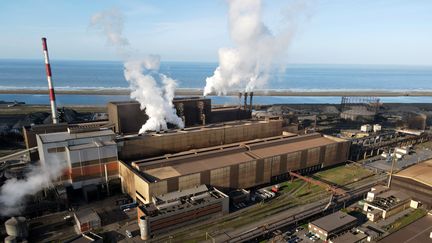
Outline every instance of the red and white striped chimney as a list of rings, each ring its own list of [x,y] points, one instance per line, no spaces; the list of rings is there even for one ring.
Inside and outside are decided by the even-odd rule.
[[[50,67],[48,51],[46,39],[44,36],[42,39],[42,43],[45,61],[46,72],[47,76],[49,91],[51,110],[52,114],[52,118],[53,124],[57,124],[59,122],[58,121],[55,96],[54,88],[53,84],[52,79],[51,67]]]

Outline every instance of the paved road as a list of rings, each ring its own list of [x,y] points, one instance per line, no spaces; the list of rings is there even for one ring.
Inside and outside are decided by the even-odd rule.
[[[432,215],[428,215],[414,222],[394,233],[379,241],[379,243],[393,243],[398,242],[409,243],[428,242],[432,242],[432,240],[429,236],[430,232],[432,232]]]

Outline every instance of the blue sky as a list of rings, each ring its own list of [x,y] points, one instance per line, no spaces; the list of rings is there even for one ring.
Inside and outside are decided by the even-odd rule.
[[[118,60],[112,47],[105,43],[105,39],[89,27],[89,20],[94,13],[111,8],[117,8],[125,14],[125,34],[133,47],[144,53],[160,54],[165,61],[217,61],[217,50],[221,47],[232,46],[228,33],[226,0],[191,1],[187,0],[91,0],[0,0],[0,58],[41,58],[41,50],[40,37],[47,36],[51,59],[98,60]],[[297,30],[286,58],[291,63],[346,64],[389,64],[432,65],[432,0],[309,0],[308,19],[296,22]],[[280,14],[286,5],[287,0],[264,0],[264,19],[271,29],[277,29],[280,23]]]

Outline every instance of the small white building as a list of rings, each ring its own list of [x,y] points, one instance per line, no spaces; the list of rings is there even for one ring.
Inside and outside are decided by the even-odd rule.
[[[374,124],[373,126],[373,130],[374,132],[378,132],[382,130],[382,128],[380,124]]]
[[[369,124],[364,124],[366,125],[362,125],[360,129],[362,132],[371,132],[372,130],[372,126]]]
[[[406,146],[402,146],[404,147],[396,148],[395,147],[395,152],[400,154],[405,155],[409,154],[411,150],[411,148]]]
[[[378,195],[389,190],[391,190],[387,187],[382,185],[377,185],[379,186],[372,187],[370,193],[369,191],[365,200],[368,202],[372,202],[375,198]]]

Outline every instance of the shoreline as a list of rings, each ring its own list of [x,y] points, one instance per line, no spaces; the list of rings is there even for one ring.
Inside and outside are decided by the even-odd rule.
[[[279,90],[254,90],[254,96],[292,96],[327,97],[350,96],[364,96],[387,97],[425,97],[432,96],[432,91],[387,91],[365,90],[351,90],[307,91]],[[74,89],[66,90],[59,89],[54,92],[63,95],[129,95],[130,91],[127,89]],[[41,95],[47,95],[49,94],[48,90],[36,89],[0,89],[0,94],[18,94]],[[178,88],[175,92],[175,96],[202,96],[204,90],[196,88]],[[238,96],[239,91],[230,91],[224,96]],[[216,94],[211,94],[207,96],[216,96]]]

